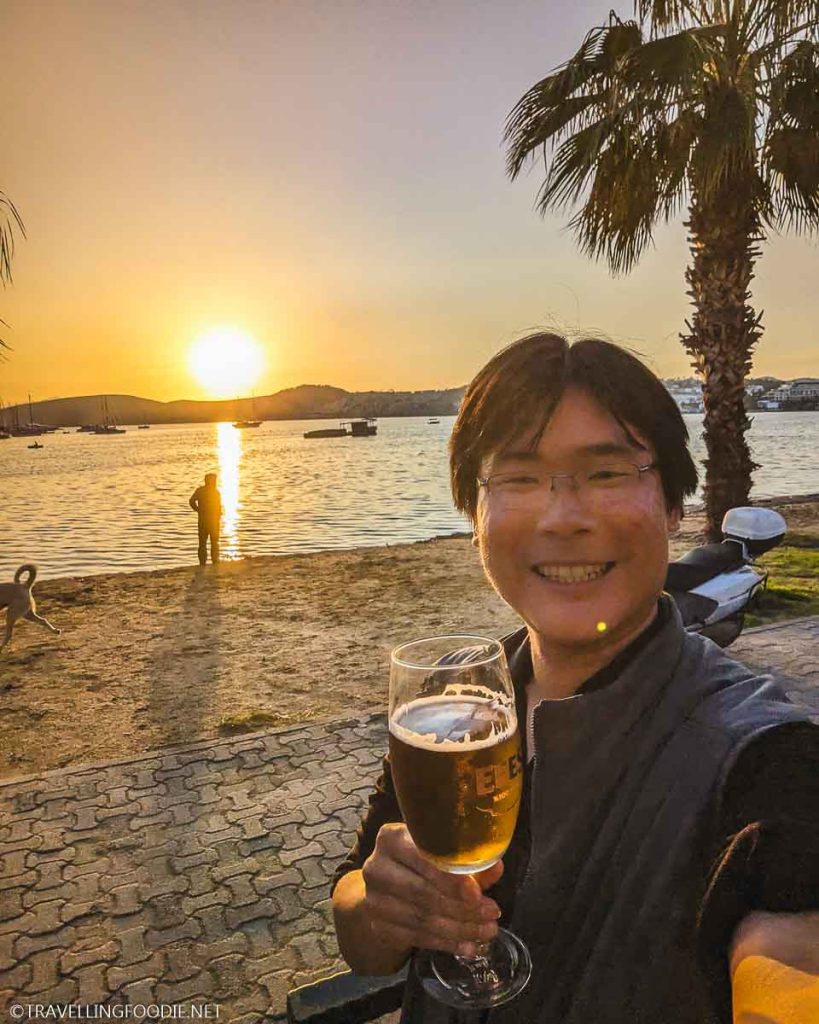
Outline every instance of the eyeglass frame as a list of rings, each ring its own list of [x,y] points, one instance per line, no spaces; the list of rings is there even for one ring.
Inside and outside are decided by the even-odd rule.
[[[554,493],[555,489],[554,481],[557,479],[571,479],[574,483],[574,492],[580,492],[582,485],[577,483],[577,479],[578,473],[560,473],[556,474],[548,473],[543,475],[550,481],[549,493]],[[631,466],[638,471],[638,476],[634,479],[638,481],[643,478],[643,474],[653,469],[657,469],[659,465],[658,461],[654,461],[642,466],[624,459],[622,462]],[[487,494],[492,494],[489,489],[489,484],[493,476],[505,475],[501,473],[495,473],[483,478],[477,478],[478,487],[485,488]],[[536,488],[540,489],[542,483]],[[507,471],[511,473],[514,471]]]

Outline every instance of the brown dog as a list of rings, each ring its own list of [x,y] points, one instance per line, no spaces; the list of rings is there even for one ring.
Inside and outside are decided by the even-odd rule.
[[[54,633],[59,635],[62,631],[55,627],[44,618],[36,613],[36,607],[32,592],[38,571],[34,564],[24,564],[18,568],[14,576],[14,583],[0,584],[0,609],[6,608],[6,627],[4,639],[0,645],[0,651],[8,643],[11,638],[14,625],[19,619],[24,618],[44,626]],[[25,582],[19,582],[24,573],[28,574]]]

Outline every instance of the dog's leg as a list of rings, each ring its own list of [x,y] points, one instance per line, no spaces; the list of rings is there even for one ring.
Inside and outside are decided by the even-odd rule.
[[[33,610],[29,610],[24,617],[29,620],[37,623],[49,629],[53,633],[58,635],[62,632],[59,628],[55,627],[43,617],[38,614]]]
[[[0,643],[0,651],[10,641],[12,634],[13,627],[16,617],[13,613],[12,608],[8,606],[6,613],[6,625],[5,634],[2,643]]]

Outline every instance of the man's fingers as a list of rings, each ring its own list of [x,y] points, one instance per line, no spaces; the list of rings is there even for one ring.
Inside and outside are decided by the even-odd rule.
[[[438,888],[427,878],[401,862],[390,858],[373,856],[366,861],[363,870],[363,875],[368,895],[390,895],[405,907],[404,917],[437,913],[455,919],[476,921],[495,920],[497,916],[494,902],[488,899],[466,900]]]
[[[393,930],[401,935],[402,939],[412,945],[424,948],[440,949],[455,952],[462,949],[464,945],[486,942],[497,934],[497,922],[478,922],[449,917],[444,912],[408,905],[405,901],[388,894],[374,893],[368,900],[375,925],[378,931]]]
[[[496,908],[495,902],[482,896],[481,885],[471,875],[459,875],[442,871],[420,853],[411,838],[405,824],[391,824],[382,827],[378,836],[376,851],[381,850],[390,858],[398,862],[433,886],[442,897],[460,903],[473,905],[477,914]]]
[[[443,871],[422,855],[411,838],[405,824],[383,826],[378,837],[392,856],[431,884],[444,895],[454,899],[460,899],[466,902],[480,902],[480,889],[468,875],[457,875]]]
[[[502,876],[504,871],[503,860],[499,860],[485,870],[473,876],[478,883],[482,891],[484,891],[497,883]]]

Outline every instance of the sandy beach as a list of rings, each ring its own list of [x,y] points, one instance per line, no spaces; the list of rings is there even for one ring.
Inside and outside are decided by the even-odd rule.
[[[17,776],[57,767],[120,758],[182,742],[310,720],[353,716],[385,708],[389,651],[397,643],[423,634],[462,631],[500,635],[520,624],[485,581],[476,551],[467,537],[459,536],[420,543],[283,557],[252,558],[202,570],[198,567],[42,581],[36,586],[37,609],[64,632],[57,638],[29,623],[18,624],[12,642],[0,656],[0,777]],[[793,532],[819,533],[819,503],[783,499],[778,505]],[[703,518],[689,513],[671,547],[676,558],[700,539]]]

